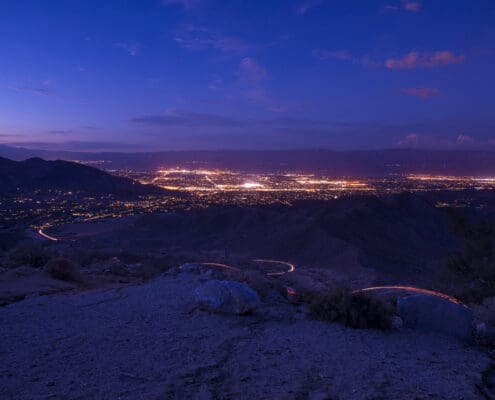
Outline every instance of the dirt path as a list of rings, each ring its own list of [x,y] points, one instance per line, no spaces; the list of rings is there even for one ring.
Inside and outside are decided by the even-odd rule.
[[[484,399],[477,387],[490,361],[486,355],[457,341],[439,336],[406,331],[391,333],[351,330],[337,325],[307,320],[291,306],[281,303],[266,304],[256,315],[245,317],[213,315],[191,309],[192,293],[202,277],[188,274],[165,276],[145,285],[104,291],[32,298],[0,308],[0,398],[7,399],[311,399]]]

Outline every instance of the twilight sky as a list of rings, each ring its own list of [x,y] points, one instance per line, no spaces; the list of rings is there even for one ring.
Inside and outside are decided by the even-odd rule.
[[[404,147],[462,149],[476,148],[495,149],[495,0],[87,0],[1,0],[0,11],[0,142],[42,148],[125,151],[183,149],[274,149],[307,148],[364,149]]]

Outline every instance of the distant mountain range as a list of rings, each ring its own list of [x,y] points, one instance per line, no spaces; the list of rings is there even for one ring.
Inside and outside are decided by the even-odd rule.
[[[161,167],[222,168],[253,172],[302,171],[307,172],[323,172],[336,176],[380,177],[395,174],[423,173],[474,176],[495,175],[495,152],[485,151],[414,150],[400,149],[359,151],[307,150],[278,151],[274,150],[260,151],[219,150],[215,151],[170,151],[146,153],[97,153],[39,150],[26,149],[0,145],[0,156],[18,160],[34,157],[49,159],[75,160],[92,163],[105,161],[97,166],[104,169],[131,169],[145,171],[155,170]]]
[[[23,193],[35,190],[45,191],[49,189],[59,189],[92,194],[111,194],[117,196],[132,196],[165,193],[163,189],[150,185],[144,185],[127,178],[114,176],[95,168],[72,162],[62,161],[48,161],[38,158],[31,158],[24,161],[15,161],[0,157],[0,194],[5,195],[17,192]]]

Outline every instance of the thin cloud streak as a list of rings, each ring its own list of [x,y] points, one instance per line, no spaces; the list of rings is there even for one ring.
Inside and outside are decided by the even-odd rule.
[[[219,115],[191,112],[173,109],[167,110],[165,114],[153,115],[147,115],[135,117],[131,119],[131,123],[154,127],[200,127],[229,128],[244,126],[243,122],[232,118]]]
[[[383,7],[382,12],[387,13],[392,12],[407,11],[405,12],[417,13],[421,11],[422,9],[422,5],[421,1],[405,0],[401,1],[403,2],[393,4],[389,4]]]
[[[425,52],[413,51],[398,59],[390,58],[385,61],[385,67],[389,69],[405,69],[428,68],[432,68],[461,63],[465,60],[465,56],[461,54],[457,55],[450,51],[443,50],[445,51]]]
[[[190,25],[178,32],[174,38],[175,42],[181,47],[185,49],[194,51],[215,50],[225,53],[244,53],[254,48],[253,47],[239,38],[231,36],[221,35],[205,27]]]
[[[430,87],[411,87],[409,88],[403,88],[402,87],[401,92],[410,96],[413,96],[423,98],[427,98],[436,97],[440,96],[441,93],[438,89]]]
[[[166,6],[178,6],[182,8],[186,11],[190,11],[197,8],[199,6],[205,1],[203,0],[163,0],[163,4]]]
[[[128,53],[129,56],[137,56],[137,55],[142,48],[143,47],[140,43],[136,42],[132,42],[128,43],[121,42],[119,43],[115,43],[115,46],[124,50]]]
[[[314,49],[312,52],[313,56],[322,60],[335,59],[341,61],[347,61],[357,65],[361,65],[367,67],[377,67],[382,66],[382,63],[372,59],[369,55],[365,55],[361,57],[355,56],[348,50],[342,50],[332,51],[324,49]]]
[[[301,15],[305,14],[305,13],[314,8],[318,6],[324,2],[324,0],[305,0],[298,5],[295,10],[296,14]]]
[[[421,68],[428,69],[461,63],[465,61],[465,55],[461,54],[456,54],[451,51],[445,50],[429,52],[412,51],[400,58],[389,58],[384,61],[377,61],[367,55],[361,57],[353,55],[349,50],[330,50],[318,48],[312,51],[313,56],[322,60],[335,59],[341,61],[347,61],[356,64],[368,67],[383,67],[394,70],[404,70]]]
[[[46,87],[42,87],[22,86],[12,86],[10,88],[19,92],[29,92],[34,93],[38,95],[47,96],[54,94],[54,91],[51,89]]]

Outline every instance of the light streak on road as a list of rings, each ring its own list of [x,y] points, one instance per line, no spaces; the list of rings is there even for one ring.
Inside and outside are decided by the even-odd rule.
[[[292,264],[287,262],[276,260],[258,259],[254,259],[253,262],[260,263],[268,263],[282,265],[288,267],[287,271],[275,272],[269,272],[265,274],[268,276],[278,276],[287,274],[295,271],[295,266]],[[239,272],[243,269],[236,267],[220,263],[210,262],[203,262],[205,263],[200,263],[201,265],[208,266],[231,270]]]
[[[457,304],[465,306],[461,301],[453,297],[443,293],[430,290],[424,289],[408,286],[375,286],[377,287],[372,287],[356,290],[351,293],[353,294],[373,291],[386,290],[397,290],[423,294],[439,297],[447,300]]]
[[[215,188],[217,188],[221,189],[221,187],[214,182],[207,174],[205,177],[205,178],[208,182],[212,184]]]
[[[263,188],[264,186],[265,185],[255,182],[246,182],[242,184],[241,187],[247,189],[252,189]]]
[[[49,235],[43,232],[43,228],[41,228],[38,230],[38,234],[44,238],[47,239],[51,241],[59,241],[59,239]]]
[[[211,262],[207,262],[205,263],[200,263],[200,264],[205,266],[209,266],[226,269],[237,271],[241,271],[241,269],[236,267],[231,266],[224,264]]]
[[[275,260],[261,259],[255,259],[252,261],[259,263],[269,263],[283,265],[289,267],[287,271],[266,273],[266,275],[270,276],[279,275],[285,275],[286,273],[290,273],[295,271],[295,266],[292,264],[287,262]]]

